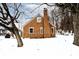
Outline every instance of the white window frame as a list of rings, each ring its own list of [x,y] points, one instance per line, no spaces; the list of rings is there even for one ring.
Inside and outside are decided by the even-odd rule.
[[[53,31],[52,35],[53,33],[54,35],[54,27],[51,27]]]
[[[41,21],[41,17],[37,17],[37,22],[40,23]]]
[[[43,34],[43,27],[40,27],[40,34]]]
[[[34,34],[34,27],[29,27],[29,34]],[[33,29],[33,33],[30,33],[30,29]]]

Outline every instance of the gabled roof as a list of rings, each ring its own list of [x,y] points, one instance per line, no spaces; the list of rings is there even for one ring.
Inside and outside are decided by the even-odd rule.
[[[33,19],[27,19],[25,22],[24,26],[28,24],[33,20],[36,18],[34,17],[31,18]]]
[[[27,19],[24,25],[24,26],[28,24],[37,17],[32,17],[32,19]],[[49,24],[53,27],[55,27],[53,23],[49,20]]]
[[[53,27],[55,27],[55,26],[52,21],[49,20],[49,24]]]
[[[53,28],[55,26],[53,24],[49,22],[49,26],[50,24]]]
[[[41,15],[39,14],[35,17],[41,17]]]

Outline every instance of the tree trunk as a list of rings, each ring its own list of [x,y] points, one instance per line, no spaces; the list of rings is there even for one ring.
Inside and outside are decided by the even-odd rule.
[[[17,40],[18,46],[18,47],[22,47],[23,45],[23,43],[18,31],[16,29],[14,32]]]
[[[12,23],[13,28],[13,32],[17,40],[18,46],[18,47],[22,47],[23,45],[23,44],[20,34],[19,36],[19,31],[15,25],[16,24]]]
[[[77,45],[78,47],[79,45],[79,13],[75,13],[77,14],[73,14],[73,20],[74,32],[74,40],[73,44]]]

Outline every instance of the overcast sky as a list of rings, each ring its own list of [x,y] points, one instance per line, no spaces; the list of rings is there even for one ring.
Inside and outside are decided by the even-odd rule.
[[[43,10],[44,10],[44,8],[47,8],[48,9],[48,13],[50,17],[51,10],[54,9],[54,6],[52,7],[47,6],[46,4],[43,4],[43,3],[37,3],[35,4],[35,3],[21,3],[22,4],[21,7],[19,8],[19,11],[24,12],[23,14],[20,15],[20,17],[17,19],[21,27],[21,26],[25,24],[27,20],[32,19],[32,17],[36,17],[39,13],[41,16],[43,16]],[[11,3],[7,5],[11,6],[9,9],[10,9],[10,13],[13,15],[15,12],[13,9],[11,5],[14,3]],[[51,4],[53,4],[52,2]],[[42,6],[41,4],[43,4]],[[41,5],[41,6],[40,5]]]
[[[35,4],[33,3],[33,4],[30,4],[30,3],[26,4],[25,3],[24,4],[22,3],[22,6],[21,9],[22,11],[24,11],[24,14],[23,14],[19,17],[19,19],[18,19],[20,23],[24,24],[24,22],[26,22],[26,20],[31,19],[32,17],[37,16],[39,13],[41,16],[43,16],[43,9],[46,8],[48,9],[48,12],[50,17],[50,13],[53,8],[53,7],[50,7],[46,5],[45,4],[40,6],[39,2],[38,4]],[[39,6],[40,6],[40,7]]]

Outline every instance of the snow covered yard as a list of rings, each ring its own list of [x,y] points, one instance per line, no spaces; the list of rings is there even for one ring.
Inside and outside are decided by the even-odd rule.
[[[28,39],[30,38],[23,39],[24,46],[22,47],[17,47],[17,43],[16,39],[10,38],[5,39],[3,36],[0,36],[0,56],[79,56],[79,47],[72,44],[73,43],[73,39],[74,37],[70,35],[68,36],[60,35],[56,35],[56,37],[52,38],[37,39]]]

